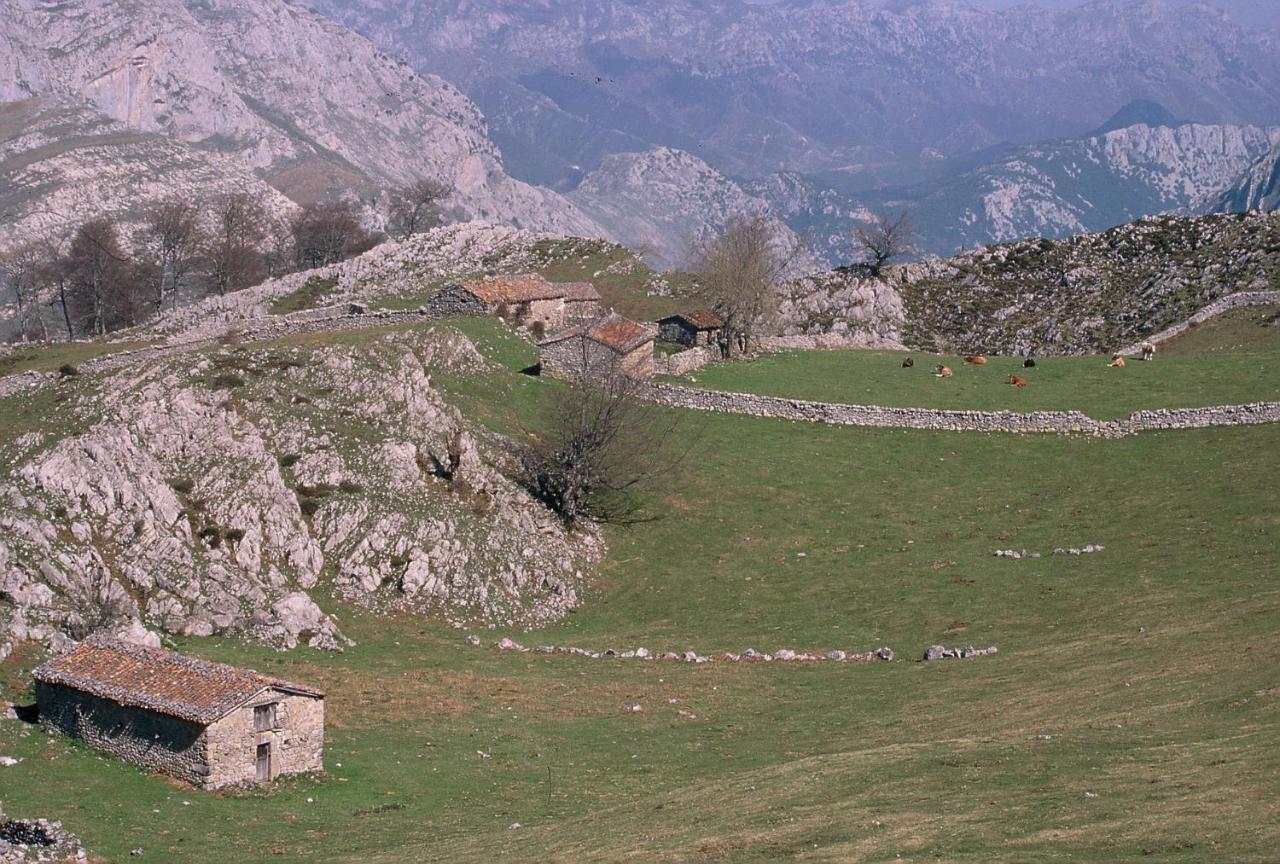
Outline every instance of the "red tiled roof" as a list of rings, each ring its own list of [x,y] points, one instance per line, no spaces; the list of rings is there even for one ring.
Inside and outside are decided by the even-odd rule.
[[[654,332],[647,326],[611,312],[603,317],[571,327],[552,336],[540,343],[544,345],[556,343],[572,338],[580,337],[592,340],[619,353],[626,353],[655,338]]]
[[[683,320],[696,330],[709,330],[718,329],[723,326],[723,319],[715,313],[708,310],[697,310],[690,312],[677,314],[666,317],[661,321],[676,320]]]
[[[321,698],[324,691],[263,675],[254,671],[189,657],[166,650],[149,648],[106,638],[94,637],[81,643],[71,651],[38,667],[32,674],[37,681],[65,686],[120,703],[207,725],[219,719],[264,689],[270,688]]]
[[[597,290],[592,284],[584,282],[574,283],[555,283],[552,287],[560,291],[566,301],[601,301],[601,296]]]
[[[534,274],[513,276],[502,276],[463,282],[462,287],[487,303],[514,302],[527,302],[537,300],[556,299],[563,296],[559,286],[555,286],[542,277]]]

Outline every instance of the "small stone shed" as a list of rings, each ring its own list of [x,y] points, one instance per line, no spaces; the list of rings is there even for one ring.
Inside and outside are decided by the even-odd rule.
[[[95,747],[129,761],[207,789],[235,784],[268,782],[281,775],[323,770],[324,694],[318,689],[266,676],[253,671],[102,637],[93,637],[34,670],[40,722],[46,729],[84,740]]]
[[[650,378],[654,373],[653,350],[656,333],[652,327],[612,313],[572,326],[539,343],[541,374],[562,379],[578,378],[584,371],[598,368],[616,368],[633,378]]]
[[[599,311],[600,294],[589,283],[552,283],[535,273],[515,276],[502,276],[451,284],[444,287],[429,299],[428,306],[433,315],[444,317],[459,315],[493,315],[505,310],[505,316],[516,324],[531,327],[539,323],[548,331],[563,327],[567,322],[595,316]]]
[[[706,309],[664,317],[658,321],[659,335],[662,341],[690,346],[699,346],[716,344],[723,321],[718,315]]]

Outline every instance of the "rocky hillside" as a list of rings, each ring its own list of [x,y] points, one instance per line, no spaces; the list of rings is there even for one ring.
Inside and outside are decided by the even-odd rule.
[[[610,155],[567,197],[615,237],[623,237],[631,248],[642,251],[655,264],[664,268],[688,267],[692,244],[705,239],[734,217],[770,214],[766,203],[745,193],[739,186],[695,156],[668,148],[656,148],[644,152]],[[773,220],[780,239],[789,250],[798,249],[799,241],[791,229],[777,220]]]
[[[0,643],[32,638],[53,644],[108,624],[186,634],[233,634],[287,648],[300,643],[337,649],[345,642],[338,625],[303,592],[323,592],[370,608],[431,611],[453,621],[515,626],[553,621],[575,605],[584,567],[600,551],[593,535],[567,536],[547,512],[491,467],[503,454],[479,441],[433,380],[475,374],[487,364],[466,338],[446,327],[319,344],[282,342],[156,362],[111,375],[70,379],[5,401],[0,475]]]
[[[1210,212],[1243,212],[1251,210],[1261,210],[1274,211],[1280,209],[1280,143],[1273,150],[1260,158],[1232,184],[1209,199],[1204,209]]]
[[[1280,216],[1254,213],[1245,215],[1194,217],[1152,217],[1103,232],[1057,241],[1042,239],[996,245],[950,257],[889,268],[882,279],[873,279],[853,269],[791,283],[783,309],[783,328],[789,334],[819,335],[861,328],[897,333],[911,347],[952,352],[1078,354],[1110,351],[1184,319],[1217,298],[1242,290],[1280,290]],[[902,315],[897,315],[886,290],[897,292]],[[866,312],[880,307],[887,315],[878,321]]]
[[[488,137],[483,117],[468,99],[439,77],[418,74],[382,53],[363,38],[300,7],[276,0],[165,0],[158,3],[117,0],[62,4],[0,0],[0,103],[42,99],[75,100],[130,132],[161,136],[189,147],[174,159],[209,158],[206,173],[222,173],[229,184],[250,170],[295,200],[305,201],[339,190],[367,191],[425,176],[446,180],[458,190],[452,203],[459,216],[501,219],[516,225],[591,235],[598,227],[558,195],[512,180],[503,170],[498,149]],[[53,157],[40,147],[12,148],[0,170],[8,183],[28,190],[44,177],[46,158],[60,159],[60,174],[72,185],[89,176],[96,163],[74,164],[62,142],[94,133],[102,123],[80,111],[60,132]],[[4,221],[23,224],[44,206],[45,198],[31,193]],[[128,149],[108,154],[110,160],[128,161]]]

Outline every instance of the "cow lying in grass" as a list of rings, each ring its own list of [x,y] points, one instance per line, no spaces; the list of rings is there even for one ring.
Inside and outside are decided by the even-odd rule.
[[[986,357],[978,355],[966,355],[964,358],[964,362],[969,365],[986,365],[988,361]]]
[[[1008,378],[1008,383],[1016,388],[1023,388],[1027,386],[1027,380],[1021,376],[1015,375],[1010,375]]]
[[[954,372],[948,367],[942,364],[938,364],[935,368],[934,373],[938,378],[951,378]]]
[[[1124,357],[1120,355],[1114,355],[1112,361],[1108,365],[1109,367],[1118,368],[1123,368],[1126,364]]]

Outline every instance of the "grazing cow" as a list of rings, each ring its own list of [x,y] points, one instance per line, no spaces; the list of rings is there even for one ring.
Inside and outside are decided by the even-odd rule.
[[[1009,384],[1016,388],[1023,388],[1027,386],[1027,380],[1020,376],[1014,375],[1010,375],[1008,379]]]
[[[1026,369],[1034,368],[1037,365],[1034,359],[1030,354],[1024,359],[1023,366]]]
[[[951,378],[954,372],[948,367],[942,364],[938,364],[934,371],[936,376],[940,378]]]
[[[1156,352],[1156,348],[1155,344],[1149,341],[1144,341],[1141,345],[1141,356],[1144,361],[1150,361]]]
[[[914,361],[912,357],[906,357],[902,362],[902,368],[912,368],[914,365]]]
[[[1126,364],[1124,357],[1120,355],[1114,355],[1112,361],[1109,365],[1109,367],[1119,368],[1123,368]]]
[[[965,363],[971,365],[986,365],[988,361],[986,357],[978,355],[967,355],[963,358]]]

